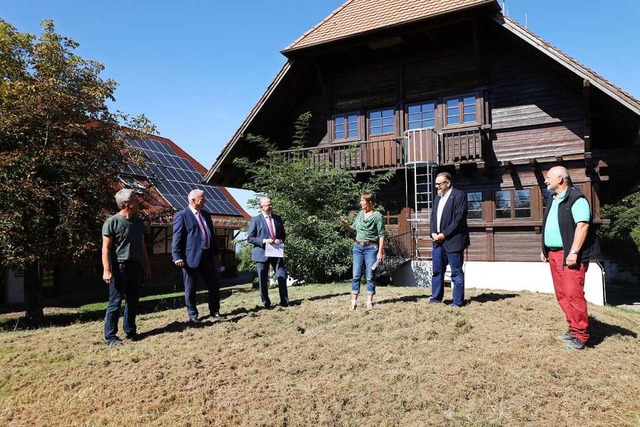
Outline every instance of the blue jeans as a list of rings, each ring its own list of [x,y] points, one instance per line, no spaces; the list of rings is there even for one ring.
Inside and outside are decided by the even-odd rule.
[[[123,323],[123,329],[126,335],[137,333],[135,320],[139,298],[139,291],[142,280],[142,269],[140,264],[136,262],[130,263],[115,263],[112,267],[112,279],[109,285],[109,300],[106,312],[104,332],[107,343],[118,338],[117,336],[121,302],[124,297],[125,300]]]
[[[375,244],[367,246],[358,245],[357,243],[354,243],[353,248],[353,269],[352,290],[352,294],[358,295],[360,292],[360,285],[364,265],[364,273],[367,284],[367,295],[375,295],[375,284],[373,277],[372,265],[376,262],[379,245]]]
[[[432,256],[433,262],[432,291],[430,303],[438,303],[442,302],[444,291],[444,276],[447,265],[451,265],[451,276],[453,291],[453,306],[461,307],[464,303],[464,274],[462,267],[464,260],[464,255],[463,251],[455,252],[447,252],[443,246],[439,244],[433,248]]]

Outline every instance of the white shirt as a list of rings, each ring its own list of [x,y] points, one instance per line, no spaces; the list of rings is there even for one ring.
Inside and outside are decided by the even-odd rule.
[[[440,230],[441,218],[444,208],[452,191],[453,187],[450,187],[448,191],[442,196],[441,197],[438,205],[437,214],[437,226],[436,228],[439,234],[441,232]]]

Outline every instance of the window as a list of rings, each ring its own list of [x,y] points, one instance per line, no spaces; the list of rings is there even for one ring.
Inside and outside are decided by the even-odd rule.
[[[436,102],[426,102],[426,103],[410,105],[407,109],[408,123],[408,129],[431,128],[435,128]]]
[[[389,108],[385,109],[373,110],[367,113],[369,136],[374,136],[388,134],[393,134],[395,131],[395,117],[393,108]]]
[[[358,123],[358,114],[352,113],[347,114],[334,116],[334,140],[351,139],[355,139],[359,138]]]
[[[476,104],[477,96],[475,95],[468,95],[445,99],[444,118],[445,122],[445,126],[452,125],[472,123],[479,123]]]
[[[495,218],[527,218],[531,217],[531,195],[530,190],[500,190],[495,192]]]
[[[483,201],[482,192],[471,192],[467,193],[468,207],[468,219],[473,220],[483,220]]]

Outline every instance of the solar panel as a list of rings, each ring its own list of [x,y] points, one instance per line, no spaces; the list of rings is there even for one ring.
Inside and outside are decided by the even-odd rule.
[[[123,172],[146,177],[154,184],[160,193],[175,209],[179,210],[188,207],[188,193],[192,190],[197,188],[205,192],[205,197],[209,200],[204,208],[214,214],[229,215],[241,215],[238,209],[234,206],[217,187],[201,184],[202,176],[188,160],[178,155],[168,143],[149,138],[137,139],[130,138],[129,143],[134,147],[142,149],[147,157],[147,169],[143,171],[136,166],[126,165]]]

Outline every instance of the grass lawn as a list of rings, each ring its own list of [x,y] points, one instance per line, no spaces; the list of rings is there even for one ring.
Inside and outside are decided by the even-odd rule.
[[[78,320],[40,329],[12,331],[13,319],[0,334],[0,426],[100,425],[215,426],[259,425],[272,426],[640,426],[640,313],[608,307],[590,306],[592,344],[583,351],[567,351],[554,337],[566,329],[563,315],[552,294],[467,290],[468,305],[461,309],[428,304],[424,289],[380,286],[374,311],[349,311],[349,284],[290,287],[291,308],[257,309],[258,293],[247,285],[225,289],[222,310],[228,321],[205,320],[203,327],[189,327],[185,307],[165,303],[176,295],[145,301],[147,308],[137,321],[143,340],[108,349],[103,340],[103,306],[84,307]],[[201,313],[207,313],[206,304],[199,305]],[[275,288],[271,299],[279,301]]]

